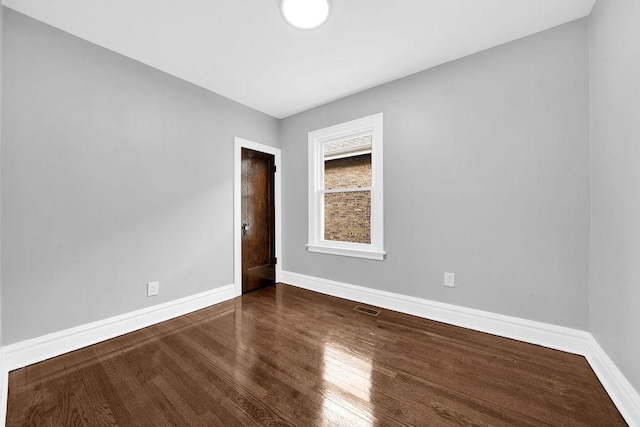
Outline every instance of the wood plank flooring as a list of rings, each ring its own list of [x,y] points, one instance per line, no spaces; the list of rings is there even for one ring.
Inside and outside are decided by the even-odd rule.
[[[537,426],[611,426],[626,425],[584,358],[574,355],[385,310],[376,317],[354,311],[356,303],[280,284],[215,306],[9,373],[8,425],[237,426]]]

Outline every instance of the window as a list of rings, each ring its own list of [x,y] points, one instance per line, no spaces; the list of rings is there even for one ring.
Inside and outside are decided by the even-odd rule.
[[[384,260],[383,227],[383,149],[383,114],[375,115],[315,131],[309,133],[309,242],[307,246],[308,251],[380,260]]]

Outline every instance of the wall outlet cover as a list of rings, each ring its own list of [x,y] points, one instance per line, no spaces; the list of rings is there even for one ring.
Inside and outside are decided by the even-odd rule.
[[[454,273],[449,273],[445,272],[444,275],[444,286],[447,287],[451,287],[451,288],[455,287]]]
[[[147,285],[147,296],[153,296],[158,295],[159,291],[159,282],[157,281],[153,282],[149,282]]]

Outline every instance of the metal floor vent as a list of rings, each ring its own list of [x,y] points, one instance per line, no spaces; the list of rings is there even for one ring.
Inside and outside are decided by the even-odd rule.
[[[380,310],[378,310],[366,307],[361,306],[357,306],[353,309],[356,311],[373,316],[378,316],[380,312]]]

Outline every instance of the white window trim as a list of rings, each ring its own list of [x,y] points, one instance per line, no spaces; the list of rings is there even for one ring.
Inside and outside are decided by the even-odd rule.
[[[383,113],[374,115],[314,131],[308,133],[309,205],[308,240],[307,249],[312,252],[377,260],[383,260],[386,254],[384,250],[383,159]],[[325,240],[323,234],[324,210],[324,204],[320,199],[323,194],[322,190],[324,185],[324,157],[322,147],[326,143],[362,136],[368,134],[372,134],[372,184],[370,188],[345,189],[348,191],[371,190],[371,244],[329,241]]]

